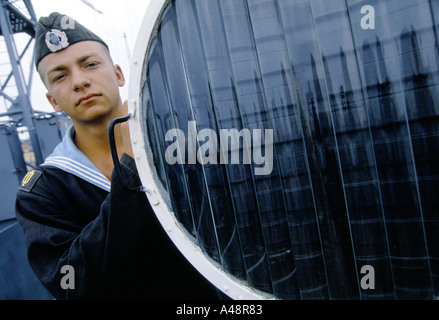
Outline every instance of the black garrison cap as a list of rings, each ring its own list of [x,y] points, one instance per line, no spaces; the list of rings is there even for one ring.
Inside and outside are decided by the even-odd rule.
[[[40,61],[46,56],[52,53],[62,50],[70,45],[83,41],[88,41],[88,40],[100,42],[108,49],[107,45],[100,37],[71,18],[54,11],[47,17],[41,17],[36,26],[36,32],[35,37],[36,41],[34,50],[35,62],[37,68]]]

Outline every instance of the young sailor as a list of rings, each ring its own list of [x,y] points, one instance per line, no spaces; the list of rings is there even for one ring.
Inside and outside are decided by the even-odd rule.
[[[55,111],[64,112],[71,118],[72,125],[62,141],[44,163],[26,176],[17,193],[16,214],[23,231],[28,252],[28,260],[36,275],[56,299],[218,299],[217,292],[184,258],[169,239],[159,223],[144,193],[129,193],[121,185],[121,179],[113,170],[107,130],[111,119],[126,115],[126,107],[121,100],[118,88],[126,84],[121,68],[113,63],[107,46],[103,40],[80,24],[59,13],[53,13],[48,17],[40,18],[36,30],[35,57],[37,69],[48,91],[46,95]],[[140,186],[140,181],[133,158],[127,125],[115,127],[115,136],[123,176],[130,186]]]

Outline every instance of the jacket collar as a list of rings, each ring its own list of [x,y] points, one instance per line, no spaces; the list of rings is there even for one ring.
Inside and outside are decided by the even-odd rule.
[[[67,131],[61,143],[55,148],[53,152],[45,161],[41,166],[55,167],[72,174],[92,184],[109,192],[110,191],[111,183],[82,152],[77,147],[74,142],[75,130],[72,124]]]

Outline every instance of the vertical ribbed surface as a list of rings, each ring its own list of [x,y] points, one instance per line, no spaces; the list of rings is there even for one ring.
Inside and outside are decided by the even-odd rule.
[[[176,0],[168,3],[146,57],[142,95],[147,141],[151,148],[158,174],[169,195],[173,211],[207,255],[214,259],[224,270],[258,289],[283,299],[429,299],[439,294],[439,156],[438,27],[439,3],[435,1],[367,1],[375,10],[375,29],[363,29],[361,25],[363,0]],[[371,265],[375,271],[375,289],[362,289],[360,268]],[[268,156],[270,149],[273,156],[264,160],[273,164],[271,174],[254,174],[264,165],[257,161],[256,154]],[[232,139],[220,141],[221,132],[237,133],[239,148],[231,151]],[[171,153],[179,159],[171,165],[166,155],[169,148],[180,143],[180,148]],[[273,133],[272,145],[266,145],[268,131]],[[239,164],[232,163],[233,154],[239,154]]]

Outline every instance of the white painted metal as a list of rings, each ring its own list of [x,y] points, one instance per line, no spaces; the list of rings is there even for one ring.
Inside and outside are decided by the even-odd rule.
[[[136,45],[131,63],[129,86],[128,112],[132,114],[129,123],[131,139],[135,158],[142,184],[147,190],[146,194],[161,224],[175,245],[192,265],[207,279],[219,289],[233,299],[253,300],[272,299],[272,297],[264,293],[258,292],[225,272],[221,268],[217,263],[203,253],[176,219],[168,202],[166,193],[161,186],[153,165],[151,150],[146,144],[144,126],[146,115],[142,115],[141,100],[141,93],[142,73],[146,54],[155,31],[157,21],[169,0],[155,0],[150,2],[145,14],[138,36]]]

